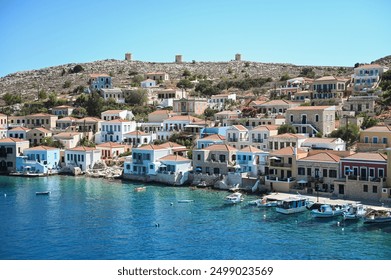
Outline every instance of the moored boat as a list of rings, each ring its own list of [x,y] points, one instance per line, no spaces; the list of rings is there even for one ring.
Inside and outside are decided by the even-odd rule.
[[[136,187],[134,190],[134,191],[139,192],[145,191],[146,189],[145,185],[144,187]]]
[[[279,213],[286,214],[291,214],[296,213],[303,212],[307,210],[307,207],[308,199],[303,197],[297,196],[299,197],[290,197],[286,199],[279,201],[276,207],[276,211]]]
[[[189,203],[194,202],[194,200],[186,199],[182,199],[184,200],[179,200],[176,202],[181,203]]]
[[[36,192],[36,195],[49,195],[50,193],[50,191],[45,191],[41,192]]]
[[[344,221],[345,220],[355,220],[364,217],[367,211],[367,208],[363,205],[359,203],[358,203],[354,205],[351,204],[347,205],[346,209],[343,212]]]
[[[322,204],[319,209],[315,209],[311,210],[311,215],[316,218],[328,218],[337,216],[341,216],[343,214],[344,210],[342,207],[338,206],[332,206],[328,204]]]
[[[276,207],[278,203],[278,201],[276,200],[269,200],[266,198],[264,198],[256,201],[256,205],[259,207]]]
[[[391,213],[390,211],[382,210],[370,210],[364,217],[364,224],[384,223],[388,223],[391,222]]]
[[[226,196],[224,200],[226,204],[235,204],[239,203],[243,200],[242,198],[242,194],[238,192],[236,192],[231,194],[227,196]]]

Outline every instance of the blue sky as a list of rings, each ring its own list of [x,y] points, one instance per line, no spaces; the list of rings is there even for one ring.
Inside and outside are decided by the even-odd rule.
[[[0,77],[14,72],[41,68],[76,62],[87,62],[105,59],[124,59],[124,52],[132,52],[134,60],[162,62],[173,62],[176,54],[182,54],[184,61],[228,61],[234,58],[235,53],[242,53],[242,60],[262,62],[283,62],[301,65],[319,65],[352,66],[357,62],[368,62],[387,55],[391,55],[391,0],[346,0],[310,1],[298,0],[294,1],[280,0],[213,0],[181,1],[173,0],[125,1],[39,0],[33,1],[11,0],[0,0]]]

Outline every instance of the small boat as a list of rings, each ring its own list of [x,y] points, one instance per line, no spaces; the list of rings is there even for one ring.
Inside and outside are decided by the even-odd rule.
[[[233,192],[237,192],[239,189],[239,184],[234,185],[232,188],[229,188],[229,191]]]
[[[36,192],[36,195],[49,195],[50,193],[50,191],[45,191],[41,192]]]
[[[289,197],[289,198],[278,201],[278,203],[276,207],[276,211],[279,213],[285,214],[289,214],[303,212],[307,210],[308,199],[300,196],[296,197]]]
[[[391,222],[391,213],[390,211],[382,210],[370,210],[364,217],[364,224],[365,224],[386,223]]]
[[[315,218],[328,218],[332,217],[339,216],[343,215],[344,210],[342,207],[338,206],[332,206],[328,204],[322,204],[319,209],[315,209],[311,210],[311,215]]]
[[[359,203],[358,203],[354,205],[350,204],[348,205],[343,213],[344,220],[355,220],[364,217],[367,211],[367,208],[361,204]]]
[[[269,200],[266,198],[264,198],[256,201],[256,205],[259,207],[276,207],[278,203],[278,201],[276,200]]]
[[[145,191],[146,189],[145,185],[144,187],[136,187],[134,190],[134,191],[139,192]]]
[[[194,202],[194,200],[186,199],[182,200],[179,200],[176,202],[181,203],[189,203]]]
[[[236,193],[233,193],[227,196],[226,197],[224,200],[226,204],[235,204],[239,203],[243,200],[242,198],[242,194],[238,192],[234,192]]]
[[[206,183],[206,181],[201,181],[198,185],[197,183],[197,187],[203,188],[207,186]]]

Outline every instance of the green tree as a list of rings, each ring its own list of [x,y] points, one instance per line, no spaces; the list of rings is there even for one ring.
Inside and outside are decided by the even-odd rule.
[[[94,91],[89,95],[87,102],[86,107],[85,107],[89,116],[100,117],[104,103],[104,99],[102,98],[98,92]]]
[[[45,99],[49,96],[48,95],[45,90],[40,90],[38,94],[38,99],[42,99],[40,100]]]
[[[209,107],[205,109],[204,112],[205,113],[203,113],[206,118],[210,118],[214,116],[218,111],[218,110],[213,109]]]
[[[62,87],[65,89],[70,87],[71,85],[71,81],[67,80],[68,81],[65,81]]]
[[[242,109],[242,116],[246,118],[248,117],[252,118],[256,117],[257,111],[257,109],[252,107],[246,107]]]
[[[134,87],[139,87],[141,82],[144,80],[144,76],[142,75],[137,75],[133,77],[132,80],[131,85]]]
[[[3,99],[7,106],[8,105],[13,105],[19,103],[23,102],[22,101],[21,97],[22,96],[9,93],[7,93],[3,95]]]
[[[373,118],[369,116],[365,115],[363,121],[362,125],[361,126],[362,129],[366,129],[374,126],[378,124],[378,119]]]
[[[45,145],[46,146],[60,148],[60,149],[64,148],[64,146],[61,142],[57,141],[56,141],[51,137],[44,137],[42,140],[42,145]]]
[[[348,147],[349,146],[350,146],[359,139],[359,127],[356,125],[352,124],[348,124],[348,126],[343,126],[341,127],[337,130],[335,130],[331,133],[330,133],[329,137],[334,138],[340,138],[346,142]]]
[[[284,124],[280,126],[279,126],[278,130],[278,134],[291,133],[295,134],[296,132],[296,128],[289,124]]]
[[[281,76],[280,81],[285,81],[291,79],[291,77],[287,74],[289,73],[285,73]]]
[[[79,141],[79,145],[77,146],[93,147],[95,147],[95,143],[87,138],[88,137],[84,137]]]
[[[186,68],[182,74],[183,78],[184,76],[185,78],[186,79],[192,75],[190,71],[187,69]]]
[[[136,90],[126,91],[125,101],[127,104],[136,105],[144,105],[147,101],[148,100],[147,91],[144,89],[138,89]]]
[[[192,84],[190,80],[186,79],[184,79],[180,80],[177,84],[178,89],[179,88],[190,89],[194,87],[194,86],[193,82]]]

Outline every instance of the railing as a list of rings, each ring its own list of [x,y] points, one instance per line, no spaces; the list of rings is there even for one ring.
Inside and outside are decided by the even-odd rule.
[[[252,139],[252,142],[255,143],[263,143],[264,141],[264,139],[254,139],[256,138]]]
[[[287,183],[296,181],[296,178],[292,177],[286,178],[287,177],[282,177],[272,176],[268,175],[270,176],[266,176],[266,180],[268,181],[289,182]]]
[[[279,162],[271,162],[270,165],[272,167],[292,167],[292,164]]]

